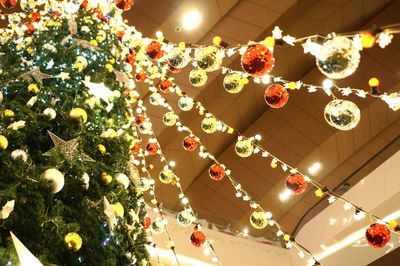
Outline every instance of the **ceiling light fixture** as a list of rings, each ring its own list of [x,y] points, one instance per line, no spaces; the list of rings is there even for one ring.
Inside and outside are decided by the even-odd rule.
[[[321,168],[321,163],[317,162],[315,162],[315,163],[311,165],[308,169],[308,172],[313,175],[315,175]]]
[[[287,201],[291,196],[292,194],[290,190],[286,189],[284,191],[279,194],[279,199],[283,202]]]
[[[200,25],[202,18],[201,19],[201,14],[196,10],[191,10],[186,13],[185,14],[182,19],[182,26],[185,30],[190,31],[196,28]]]

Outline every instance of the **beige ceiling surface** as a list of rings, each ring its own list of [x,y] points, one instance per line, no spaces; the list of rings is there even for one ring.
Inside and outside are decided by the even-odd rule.
[[[303,90],[291,92],[289,103],[282,109],[270,110],[263,101],[264,85],[248,84],[240,94],[232,95],[224,91],[222,84],[223,77],[220,72],[210,74],[208,84],[202,88],[193,88],[187,83],[188,69],[176,76],[176,83],[192,96],[204,103],[206,108],[220,118],[249,136],[260,133],[263,137],[262,143],[270,152],[290,164],[304,171],[315,161],[321,162],[323,167],[315,178],[330,188],[335,187],[397,136],[400,131],[400,113],[389,110],[385,104],[379,101],[349,97],[362,109],[362,118],[358,128],[348,132],[340,132],[328,126],[323,117],[323,109],[330,99],[321,92],[310,94]],[[259,0],[243,1],[151,1],[137,0],[134,10],[129,15],[129,20],[147,36],[161,29],[169,40],[176,42],[180,40],[211,44],[212,36],[219,35],[230,44],[245,43],[249,40],[260,40],[269,34],[276,24],[288,34],[301,36],[318,33],[341,32],[370,28],[374,25],[385,25],[397,22],[400,9],[400,1],[361,0],[333,1],[290,1]],[[228,181],[214,182],[208,176],[209,160],[202,160],[196,152],[191,153],[183,151],[181,142],[185,135],[172,128],[165,128],[160,120],[165,111],[158,107],[150,107],[146,100],[155,129],[167,158],[177,163],[176,172],[180,177],[183,187],[195,210],[200,216],[222,224],[230,223],[241,229],[248,226],[248,218],[251,211],[246,203],[235,197],[235,192]],[[200,130],[201,117],[194,111],[181,113],[182,120],[200,137],[209,151],[232,170],[233,175],[257,200],[266,209],[271,211],[284,227],[292,231],[305,212],[318,201],[312,190],[285,203],[280,202],[278,195],[284,188],[285,173],[277,169],[270,169],[268,161],[255,154],[249,159],[240,159],[234,152],[235,137],[220,133],[208,135]],[[383,91],[394,91],[400,87],[400,42],[396,41],[384,50],[377,47],[363,52],[360,66],[355,75],[338,83],[341,85],[367,89],[368,78],[376,75],[381,81]],[[276,64],[271,74],[294,80],[301,79],[310,83],[320,84],[324,78],[315,67],[314,58],[303,54],[301,47],[284,47],[275,49]],[[192,4],[205,11],[207,21],[196,33],[175,32],[175,27],[179,25],[180,12]],[[158,194],[166,207],[177,210],[182,208],[178,200],[176,187],[159,184]],[[239,59],[235,57],[225,60],[226,65],[240,70]],[[177,112],[177,96],[166,95]],[[152,160],[156,166],[154,174],[160,169],[157,160]],[[257,233],[269,236],[267,230]],[[368,170],[364,170],[360,173],[365,175]]]

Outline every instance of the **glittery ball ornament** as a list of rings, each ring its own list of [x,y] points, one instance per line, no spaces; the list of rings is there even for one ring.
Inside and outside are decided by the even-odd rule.
[[[287,177],[285,183],[286,188],[294,195],[298,195],[304,192],[307,186],[307,183],[304,177],[304,176],[299,173],[294,173],[296,174],[292,174]]]
[[[152,181],[149,179],[145,177],[141,177],[139,183],[139,188],[142,192],[146,192],[147,191],[151,188],[152,184]]]
[[[251,156],[254,150],[253,145],[253,144],[250,140],[246,139],[241,139],[243,140],[238,140],[235,146],[235,151],[239,157],[245,158]]]
[[[69,117],[72,121],[80,123],[86,123],[88,116],[85,110],[81,108],[77,107],[78,108],[73,108],[69,113]]]
[[[221,66],[223,57],[223,51],[222,51],[217,48],[213,46],[210,46],[206,47],[200,48],[196,51],[195,58],[198,67],[208,72],[211,72],[216,70]]]
[[[164,232],[165,228],[165,222],[159,218],[155,219],[157,220],[152,221],[151,228],[152,232],[156,234],[160,234]]]
[[[0,3],[3,8],[10,9],[14,7],[15,7],[16,3],[17,5],[17,0],[0,0]]]
[[[163,119],[162,119],[164,124],[167,126],[171,126],[175,125],[178,119],[178,117],[173,111],[169,111],[171,112],[168,112],[163,115]]]
[[[234,94],[238,93],[242,91],[244,87],[244,83],[242,82],[241,82],[243,78],[240,74],[236,73],[230,73],[232,74],[228,74],[224,77],[223,84],[224,89],[228,92]]]
[[[55,194],[61,191],[64,186],[65,183],[64,174],[55,168],[51,168],[49,169],[48,169],[42,173],[42,178],[46,180],[48,183],[48,187],[50,191],[51,194]]]
[[[195,137],[188,136],[186,137],[185,137],[182,143],[183,147],[186,151],[194,151],[198,147],[198,143]]]
[[[218,128],[218,120],[213,116],[208,116],[203,119],[201,123],[201,127],[203,131],[210,134],[216,132]]]
[[[147,76],[148,75],[144,72],[142,71],[138,73],[136,73],[135,77],[138,82],[144,82],[146,80]]]
[[[252,227],[259,230],[265,228],[268,224],[268,219],[265,218],[265,214],[263,211],[259,211],[257,210],[253,212],[252,213],[250,216],[250,223]]]
[[[342,79],[354,73],[358,67],[360,60],[360,54],[358,49],[353,41],[349,38],[341,36],[337,36],[330,40],[324,42],[320,51],[316,57],[316,63],[320,71],[326,76],[331,79]]]
[[[125,11],[130,10],[132,8],[133,4],[133,0],[115,0],[115,3],[117,7]]]
[[[206,239],[206,238],[205,234],[201,231],[197,231],[193,232],[190,238],[190,240],[193,246],[198,247],[200,247],[205,243]]]
[[[68,249],[76,252],[77,251],[82,247],[82,239],[79,234],[78,234],[74,232],[70,232],[72,233],[68,233],[64,238],[64,241]]]
[[[177,218],[176,216],[177,222],[182,226],[186,226],[184,227],[191,225],[196,219],[193,215],[192,211],[186,209],[177,214]]]
[[[243,70],[253,76],[259,77],[263,76],[271,71],[274,65],[275,60],[271,51],[265,46],[261,44],[249,46],[241,58],[241,63]]]
[[[186,96],[182,96],[178,101],[178,105],[180,109],[184,111],[188,111],[192,109],[194,105],[194,102],[192,98]]]
[[[218,164],[214,164],[210,167],[209,172],[209,177],[215,181],[219,181],[223,179],[225,175],[225,171],[224,167]]]
[[[187,66],[190,61],[190,50],[186,50],[182,51],[181,49],[177,47],[178,48],[173,48],[168,54],[168,64],[174,68],[181,69]]]
[[[376,248],[380,248],[385,246],[390,240],[391,236],[390,232],[388,228],[385,224],[374,223],[369,226],[366,231],[366,241],[367,239],[368,244]]]
[[[357,105],[350,101],[345,100],[335,99],[328,103],[325,108],[324,113],[324,117],[328,124],[340,130],[346,131],[355,128],[358,124],[360,120],[361,116],[360,110]]]
[[[150,227],[152,223],[151,218],[147,216],[143,218],[143,220],[142,224],[145,229],[151,228]]]
[[[165,79],[161,81],[159,85],[159,89],[164,93],[166,93],[170,92],[172,87],[173,87],[174,83],[171,80]]]
[[[170,65],[169,64],[168,68],[171,73],[176,73],[174,74],[179,73],[182,71],[182,68],[177,68]]]
[[[150,58],[155,60],[159,59],[164,56],[164,51],[163,51],[161,43],[157,41],[152,41],[146,48],[146,52],[149,57]]]
[[[157,92],[153,92],[151,95],[150,93],[149,100],[151,104],[156,106],[160,104],[163,100],[162,96],[161,94]]]
[[[201,87],[205,85],[208,79],[207,72],[201,69],[193,69],[189,74],[189,81],[193,86],[197,87]]]
[[[289,94],[287,90],[280,84],[272,84],[265,90],[264,97],[265,100],[268,105],[273,108],[280,108],[284,106],[288,101],[289,97]]]
[[[152,132],[152,125],[150,121],[144,121],[139,125],[138,129],[139,127],[139,132],[143,134],[151,134]]]
[[[39,1],[37,0],[21,0],[20,3],[21,9],[26,12],[32,12],[36,10],[39,4]]]
[[[147,151],[149,155],[153,155],[157,154],[157,153],[159,149],[159,147],[157,143],[148,143],[146,146],[146,151]]]
[[[172,183],[175,179],[175,175],[173,171],[167,168],[166,168],[162,170],[159,175],[159,179],[162,183],[167,184],[168,184]]]

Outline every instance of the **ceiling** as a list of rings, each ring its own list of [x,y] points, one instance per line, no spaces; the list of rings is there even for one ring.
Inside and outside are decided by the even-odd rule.
[[[263,94],[266,86],[249,83],[240,94],[233,95],[226,92],[222,86],[223,75],[218,71],[210,74],[207,85],[199,89],[189,85],[187,76],[190,68],[175,76],[175,82],[193,97],[202,102],[209,111],[247,136],[262,135],[261,144],[273,154],[304,172],[313,162],[322,162],[322,170],[312,177],[332,189],[346,182],[351,187],[387,158],[377,153],[399,136],[400,129],[400,112],[393,112],[381,101],[351,97],[345,98],[356,103],[362,111],[361,121],[356,129],[346,132],[334,130],[324,121],[323,111],[330,98],[321,92],[310,94],[303,90],[290,92],[290,100],[284,108],[271,110],[264,103]],[[125,15],[131,24],[145,35],[152,38],[157,30],[162,30],[167,39],[174,42],[183,41],[210,44],[214,36],[219,35],[229,44],[246,43],[250,40],[263,40],[277,24],[285,33],[298,37],[319,33],[344,32],[371,28],[375,25],[396,24],[400,10],[400,1],[371,0],[279,0],[204,0],[194,1],[166,0],[136,0],[134,9]],[[180,113],[182,119],[200,138],[211,153],[231,170],[233,175],[264,208],[272,212],[276,220],[290,232],[294,232],[306,212],[311,209],[304,221],[311,219],[323,206],[312,208],[318,201],[312,189],[284,203],[280,201],[278,195],[284,188],[285,172],[269,167],[269,162],[256,154],[244,160],[234,153],[235,138],[222,133],[204,134],[200,128],[201,117],[195,111]],[[162,108],[149,106],[148,97],[144,97],[162,148],[168,159],[177,162],[175,170],[194,209],[201,218],[239,230],[249,227],[248,221],[251,210],[246,203],[235,197],[235,192],[228,181],[215,182],[208,177],[208,171],[211,161],[201,159],[198,154],[183,151],[181,143],[185,135],[163,125],[161,119],[165,112]],[[368,79],[374,75],[381,80],[381,91],[390,92],[398,90],[400,83],[400,41],[395,39],[393,44],[384,49],[376,47],[362,52],[361,63],[356,73],[347,79],[338,81],[338,85],[368,89]],[[271,74],[291,80],[300,80],[319,85],[325,77],[316,69],[313,57],[304,54],[300,46],[292,47],[283,46],[275,49],[274,54],[276,62]],[[199,29],[193,32],[177,31],[183,11],[195,6],[203,15],[203,23]],[[158,184],[158,196],[166,208],[178,211],[182,209],[176,187]],[[239,57],[225,59],[224,65],[240,70]],[[273,239],[274,234],[268,230],[250,232],[251,234]],[[180,112],[176,105],[178,98],[174,95],[165,95],[176,112]],[[154,159],[154,176],[158,175],[161,165]],[[374,163],[365,168],[363,164],[374,157]],[[397,145],[391,152],[399,150]]]

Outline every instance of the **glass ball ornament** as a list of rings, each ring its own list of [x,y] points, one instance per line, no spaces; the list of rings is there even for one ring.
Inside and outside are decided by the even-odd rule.
[[[170,65],[168,65],[168,70],[172,73],[176,73],[174,74],[179,73],[184,69],[180,68],[177,68]]]
[[[261,44],[249,46],[241,58],[241,63],[243,70],[253,76],[259,77],[263,76],[271,71],[274,65],[275,60],[272,53],[266,46]]]
[[[139,188],[142,192],[146,192],[147,191],[151,188],[152,184],[152,181],[149,179],[145,177],[141,177],[139,183]]]
[[[151,142],[147,144],[146,147],[146,151],[147,151],[149,155],[153,155],[157,154],[158,150],[159,152],[159,147],[157,143],[155,143]]]
[[[137,73],[136,72],[135,79],[139,82],[144,82],[146,80],[147,76],[147,74],[145,72],[141,71]]]
[[[145,229],[151,228],[150,227],[152,223],[151,218],[147,216],[143,218],[142,224]]]
[[[17,0],[0,0],[0,3],[3,8],[10,9],[14,7],[15,7],[16,3],[17,5]]]
[[[162,48],[162,44],[160,42],[156,41],[152,41],[146,48],[146,52],[149,57],[150,58],[154,60],[160,59],[160,58],[164,56],[164,52]]]
[[[81,236],[78,233],[72,232],[65,235],[64,240],[65,243],[68,249],[74,251],[74,252],[79,251],[82,246],[82,240]]]
[[[133,4],[133,0],[115,0],[115,3],[117,7],[124,11],[130,10],[132,8]]]
[[[176,216],[177,221],[180,225],[185,227],[190,225],[195,222],[196,218],[193,215],[192,211],[186,209],[177,214],[177,218]]]
[[[186,136],[188,137],[185,137],[182,143],[183,147],[186,151],[193,151],[197,149],[198,145],[198,143],[195,137],[190,136]]]
[[[149,100],[151,104],[156,106],[160,104],[160,101],[161,103],[163,99],[161,94],[157,92],[153,92],[149,97]]]
[[[246,158],[252,155],[254,150],[252,141],[251,141],[248,139],[241,139],[243,140],[238,140],[235,146],[235,151],[239,157]]]
[[[152,133],[152,125],[150,121],[143,121],[138,127],[140,133],[144,134],[148,134],[147,135]]]
[[[30,35],[33,34],[36,29],[33,23],[29,22],[25,22],[23,26],[24,32],[26,35]]]
[[[269,221],[265,217],[265,213],[262,211],[257,210],[253,212],[252,213],[250,216],[250,223],[252,227],[259,230],[263,229],[267,226]]]
[[[265,90],[264,97],[265,100],[268,105],[273,108],[280,108],[284,106],[288,101],[289,97],[289,94],[285,87],[280,84],[272,84]]]
[[[165,228],[165,222],[159,218],[155,219],[151,224],[151,228],[152,232],[156,234],[160,234],[164,232]]]
[[[178,101],[178,105],[180,109],[184,111],[188,111],[192,109],[194,105],[194,102],[192,98],[186,96],[182,96]]]
[[[209,177],[215,181],[219,181],[223,179],[225,175],[225,171],[224,167],[218,164],[214,164],[210,167],[209,172]]]
[[[204,118],[201,123],[201,127],[204,132],[207,133],[211,134],[217,131],[218,127],[218,120],[213,116],[208,116]]]
[[[316,63],[319,70],[326,76],[331,79],[342,79],[349,76],[355,72],[358,67],[360,60],[360,53],[355,43],[349,38],[342,36],[337,36],[332,39],[324,42],[319,53],[317,54],[316,59]]]
[[[345,100],[335,99],[327,104],[324,110],[324,115],[325,119],[329,125],[340,130],[345,131],[350,130],[356,127],[360,121],[361,115],[360,109],[353,102]]]
[[[167,168],[166,168],[162,170],[159,175],[159,179],[162,183],[167,184],[168,184],[172,183],[175,179],[175,175],[173,171]]]
[[[171,89],[174,85],[174,84],[171,80],[165,79],[161,81],[159,85],[159,89],[164,93],[167,93],[171,91]]]
[[[366,230],[366,239],[369,245],[376,248],[380,248],[385,246],[390,240],[391,236],[390,230],[388,229],[387,225],[378,223],[374,223],[369,226]]]
[[[294,195],[298,195],[302,193],[306,190],[307,186],[307,182],[302,174],[298,173],[294,173],[296,174],[291,174],[286,178],[285,185],[288,190]]]
[[[193,69],[189,74],[189,81],[192,85],[196,87],[200,87],[204,86],[207,82],[208,79],[207,72],[201,69]]]
[[[178,120],[178,116],[172,111],[168,112],[163,115],[163,119],[162,119],[164,124],[167,126],[171,126],[175,125]]]
[[[39,1],[37,0],[21,0],[20,3],[21,9],[26,12],[32,12],[36,10],[39,4]]]
[[[194,231],[191,236],[190,239],[191,242],[193,246],[197,247],[201,247],[205,242],[206,241],[206,237],[204,233],[201,231]]]
[[[223,57],[223,51],[219,50],[217,47],[211,46],[207,46],[209,47],[203,47],[196,50],[195,59],[198,67],[203,70],[210,72],[217,70],[221,66]]]
[[[186,49],[182,51],[179,47],[175,47],[177,48],[173,48],[168,54],[168,64],[174,68],[181,69],[187,66],[189,63],[191,59],[190,56],[190,50]]]
[[[243,77],[240,74],[236,73],[230,73],[232,74],[228,74],[224,77],[223,84],[224,89],[228,92],[234,94],[238,93],[242,91],[244,87],[244,83],[242,81]]]

